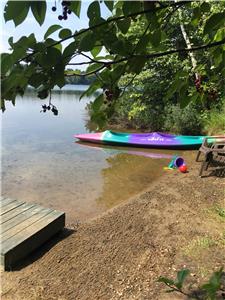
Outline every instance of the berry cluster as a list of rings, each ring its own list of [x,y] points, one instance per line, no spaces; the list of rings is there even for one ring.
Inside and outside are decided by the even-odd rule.
[[[216,90],[215,89],[211,89],[208,93],[209,99],[214,100],[218,97],[218,94]]]
[[[61,2],[62,8],[62,14],[60,15],[58,15],[58,19],[61,21],[63,20],[67,20],[68,18],[68,14],[71,14],[72,13],[70,9],[69,8],[70,4],[71,6],[71,1],[63,1]],[[52,7],[52,11],[55,12],[57,9],[56,4],[55,2],[55,6]]]
[[[199,92],[203,91],[202,90],[201,84],[202,82],[200,75],[195,81],[195,86],[197,91]]]
[[[113,92],[110,90],[106,90],[105,93],[106,98],[104,102],[104,104],[108,104],[108,106],[111,106],[111,103],[113,99]]]
[[[42,104],[42,110],[39,112],[44,112],[44,114],[47,110],[51,111],[50,110],[54,113],[53,114],[57,116],[58,114],[58,110],[55,106],[50,103],[49,104],[49,105],[44,104],[43,106]]]

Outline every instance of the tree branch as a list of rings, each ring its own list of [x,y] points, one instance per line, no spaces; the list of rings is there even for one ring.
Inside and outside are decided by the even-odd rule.
[[[113,61],[96,61],[98,63],[103,65],[101,69],[106,65],[108,64],[112,65],[120,63],[126,61],[128,61],[133,58],[148,58],[146,59],[156,58],[172,54],[183,52],[189,52],[207,49],[210,48],[225,44],[225,38],[222,40],[217,42],[205,44],[205,45],[196,46],[191,48],[187,48],[175,49],[167,51],[162,52],[143,55],[134,55],[136,54],[131,55],[128,57],[124,57],[120,59]],[[95,61],[89,61],[91,62],[72,63],[68,65],[74,65],[91,64],[95,62]],[[87,76],[89,74],[88,72]]]
[[[130,14],[126,16],[124,15],[117,17],[112,18],[100,23],[75,33],[75,34],[69,36],[54,43],[53,44],[46,47],[47,48],[53,47],[63,42],[72,38],[75,38],[85,33],[90,30],[93,30],[97,28],[110,23],[113,22],[121,20],[125,18],[131,18],[136,16],[141,15],[152,12],[156,12],[163,9],[170,7],[174,7],[179,6],[179,8],[183,5],[184,5],[193,1],[179,1],[181,2],[177,3],[174,2],[169,5],[157,7],[153,9],[149,9],[133,13]],[[39,52],[37,51],[33,51],[32,53],[19,60],[18,62],[20,62],[32,56],[37,53]]]
[[[65,74],[66,77],[78,76],[81,77],[88,76],[94,74],[95,74],[103,69],[105,66],[104,65],[95,70],[87,73],[81,74],[76,73],[72,74]]]
[[[150,58],[159,57],[176,53],[185,52],[190,52],[200,50],[202,50],[214,47],[225,44],[225,38],[220,41],[211,43],[210,43],[203,45],[197,46],[190,48],[184,48],[171,50],[159,53],[148,54],[143,56],[144,55],[135,56],[137,57],[141,57]]]

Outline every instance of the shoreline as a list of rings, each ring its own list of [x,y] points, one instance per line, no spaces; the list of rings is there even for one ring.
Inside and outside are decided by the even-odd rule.
[[[157,282],[158,276],[166,276],[170,278],[175,278],[177,270],[185,267],[191,269],[190,283],[198,284],[207,280],[213,271],[224,265],[225,259],[225,219],[218,214],[216,208],[225,208],[224,190],[225,186],[224,179],[213,176],[199,179],[198,174],[200,164],[194,162],[194,153],[186,159],[189,166],[189,173],[183,174],[176,170],[167,172],[153,183],[146,191],[116,206],[99,216],[85,223],[72,227],[57,237],[55,242],[49,242],[42,251],[35,253],[21,265],[12,272],[3,272],[2,277],[2,299],[66,299],[99,299],[103,300],[114,299],[163,299],[182,299],[178,294],[165,294],[166,287],[162,284]]]

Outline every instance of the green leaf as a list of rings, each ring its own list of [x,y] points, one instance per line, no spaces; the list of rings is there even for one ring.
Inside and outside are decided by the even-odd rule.
[[[101,51],[102,50],[102,46],[96,46],[91,50],[91,54],[92,54],[95,59],[96,57]]]
[[[225,12],[219,12],[221,13],[217,13],[210,16],[207,20],[204,27],[204,32],[202,33],[206,34],[210,33],[213,29],[220,25],[220,23],[223,23],[224,25],[225,13]]]
[[[44,52],[46,49],[46,45],[44,44],[45,43],[39,42],[34,45],[33,49],[38,52]]]
[[[32,75],[29,79],[28,83],[35,88],[37,88],[43,84],[47,79],[46,75],[45,75],[42,73],[36,73]]]
[[[12,47],[13,47],[13,37],[11,36],[8,40],[8,44]]]
[[[174,286],[174,281],[171,279],[164,277],[160,276],[158,280],[156,281],[161,282],[172,286],[173,284]]]
[[[76,41],[71,43],[64,49],[63,54],[63,58],[67,58],[71,59],[69,58],[74,54],[78,47],[78,43]]]
[[[114,83],[119,80],[120,77],[124,74],[125,70],[125,64],[123,63],[120,64],[115,66],[112,72],[111,71],[111,76],[112,80]]]
[[[153,31],[155,32],[151,35],[150,40],[152,44],[154,47],[158,47],[160,43],[161,39],[161,30],[159,29],[155,31]]]
[[[46,56],[47,64],[45,65],[50,66],[55,66],[61,59],[61,52],[57,49],[55,47],[51,47],[47,49],[47,54]]]
[[[118,20],[117,22],[117,26],[123,34],[126,34],[128,31],[130,27],[131,21],[131,19],[130,18],[126,18],[122,20]]]
[[[211,6],[208,2],[204,2],[202,3],[200,8],[202,12],[209,12],[211,8]]]
[[[155,9],[155,3],[156,5],[155,1],[143,1],[144,8],[145,12],[147,10],[149,10],[149,12],[145,14],[146,20],[149,22],[153,21],[152,20],[152,18],[153,14],[155,13],[150,11]]]
[[[6,22],[12,19],[16,27],[17,26],[22,23],[25,19],[28,13],[30,6],[30,2],[28,1],[8,1],[5,7],[4,18]]]
[[[52,47],[55,48],[59,50],[61,53],[62,51],[62,44],[60,43],[61,44],[57,44]]]
[[[175,284],[178,289],[181,289],[183,285],[184,281],[190,272],[188,269],[184,269],[177,272],[177,279]]]
[[[105,0],[104,2],[108,9],[112,12],[113,10],[114,4],[114,0],[108,1]]]
[[[92,106],[91,106],[94,112],[100,111],[99,110],[101,107],[103,103],[104,99],[104,95],[102,94],[100,94],[95,100],[92,104]]]
[[[46,13],[47,6],[46,5],[46,1],[29,1],[31,4],[31,8],[33,15],[38,23],[39,23],[40,27],[44,22]]]
[[[81,1],[71,1],[70,10],[78,17],[80,17],[81,5]]]
[[[7,73],[12,66],[13,64],[12,56],[10,54],[6,53],[1,53],[1,72],[4,76]]]
[[[217,32],[214,37],[214,41],[220,41],[224,39],[225,37],[225,26],[224,28],[220,28]]]
[[[124,1],[123,4],[123,9],[122,7],[124,15],[126,16],[133,13],[140,12],[142,10],[141,3],[140,1]]]
[[[84,96],[90,96],[97,90],[101,87],[101,83],[97,80],[95,80],[89,87],[86,91],[84,91],[80,97],[80,101]]]
[[[98,1],[93,1],[89,6],[87,12],[87,16],[90,18],[88,19],[99,18],[101,17],[100,6]]]
[[[146,51],[146,49],[149,43],[150,43],[150,39],[151,35],[149,34],[147,34],[141,38],[138,42],[138,43],[135,47],[135,52],[138,53],[145,53]]]
[[[44,36],[44,39],[48,39],[46,38],[48,37],[53,33],[58,30],[62,28],[62,26],[60,25],[55,24],[55,25],[50,26],[46,32]]]
[[[21,47],[16,47],[18,48],[15,48],[12,54],[13,61],[15,62],[23,58],[24,58],[24,57],[26,54],[26,49]]]
[[[97,112],[92,114],[91,117],[91,121],[97,124],[98,125],[98,129],[99,129],[103,128],[106,124],[106,120],[107,120],[105,113],[103,111],[99,111]]]
[[[57,41],[51,38],[47,38],[45,41],[45,43],[44,43],[46,47],[48,47],[54,45]]]
[[[91,32],[87,32],[82,38],[79,45],[79,51],[85,51],[83,52],[91,51],[93,49],[96,42],[96,37],[94,33],[90,31]]]
[[[59,38],[61,39],[65,39],[71,36],[72,34],[71,30],[69,29],[62,29],[59,33]]]
[[[139,74],[142,70],[143,69],[145,64],[147,60],[145,57],[141,57],[141,56],[137,58],[135,58],[135,57],[129,60],[128,67],[129,67],[129,71],[133,73]]]
[[[89,26],[93,26],[99,23],[101,23],[101,17],[100,6],[98,1],[96,1],[92,2],[89,6],[87,11],[87,15],[89,19]]]
[[[62,64],[60,63],[56,65],[54,74],[55,78],[54,76],[55,85],[56,83],[61,89],[65,84],[65,72],[64,74],[65,66]]]
[[[199,8],[201,7],[195,7],[193,10],[193,15],[191,23],[192,25],[197,26],[201,17],[202,13],[201,9]]]
[[[88,67],[86,71],[87,73],[97,71],[101,66],[102,68],[103,64],[98,63],[94,63],[92,64]]]

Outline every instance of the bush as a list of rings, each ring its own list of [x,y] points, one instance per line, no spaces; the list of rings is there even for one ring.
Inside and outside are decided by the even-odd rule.
[[[224,134],[225,132],[225,102],[221,110],[216,109],[209,113],[208,117],[204,120],[204,131],[205,131],[207,135],[213,135]]]
[[[179,105],[171,105],[166,107],[165,112],[165,117],[164,130],[171,132],[171,133],[189,135],[198,135],[201,133],[202,129],[202,121],[200,113],[196,107],[192,104],[187,105],[184,109],[181,109]]]

